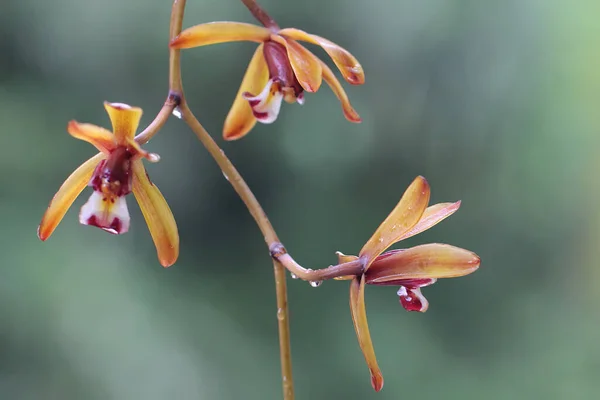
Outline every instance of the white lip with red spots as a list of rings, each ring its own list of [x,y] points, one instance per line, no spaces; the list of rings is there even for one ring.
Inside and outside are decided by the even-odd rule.
[[[81,209],[79,217],[80,223],[86,225],[95,226],[113,234],[121,234],[128,231],[130,223],[130,218],[126,202],[125,196],[106,196],[101,192],[95,190]]]
[[[248,92],[242,94],[243,98],[248,101],[254,116],[259,122],[266,124],[272,123],[276,120],[279,113],[284,95],[282,91],[279,83],[271,79],[267,83],[261,93],[255,96]]]

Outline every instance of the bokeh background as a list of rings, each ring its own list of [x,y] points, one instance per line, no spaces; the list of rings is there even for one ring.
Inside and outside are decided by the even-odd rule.
[[[247,179],[291,253],[306,267],[319,268],[335,262],[334,251],[356,253],[417,174],[426,176],[432,187],[432,202],[463,200],[459,213],[404,245],[443,242],[474,250],[483,258],[480,270],[466,278],[442,281],[424,290],[432,305],[426,314],[406,313],[398,303],[394,288],[368,287],[367,302],[371,331],[386,384],[381,394],[374,393],[350,321],[347,282],[326,282],[316,289],[301,281],[288,281],[297,399],[593,399],[600,391],[600,267],[599,159],[600,30],[598,1],[512,0],[497,2],[470,0],[305,0],[261,1],[282,26],[294,26],[326,37],[353,51],[368,74],[365,87],[345,87],[364,123],[347,123],[335,98],[326,86],[301,107],[285,105],[276,124],[258,127],[239,143],[220,140],[222,124],[255,45],[248,43],[227,44],[186,51],[183,57],[184,85],[192,108]],[[77,211],[88,195],[84,193],[46,244],[36,238],[36,228],[49,200],[69,173],[95,152],[90,145],[70,138],[64,129],[70,119],[110,126],[101,101],[119,101],[144,107],[143,125],[149,123],[162,104],[167,90],[167,43],[170,2],[154,0],[67,1],[3,0],[0,9],[0,388],[0,399],[279,399],[281,395],[272,266],[260,232],[211,158],[183,123],[173,118],[147,148],[162,155],[161,162],[147,169],[168,200],[179,224],[182,252],[177,264],[166,270],[159,265],[146,226],[133,198],[129,199],[133,222],[130,232],[119,238],[77,223]],[[189,1],[184,26],[217,20],[253,21],[240,1]]]

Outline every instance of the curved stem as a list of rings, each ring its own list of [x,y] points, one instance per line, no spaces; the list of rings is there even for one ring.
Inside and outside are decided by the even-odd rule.
[[[176,107],[180,104],[183,97],[180,62],[180,50],[176,49],[169,49],[169,94],[163,106],[153,121],[141,133],[136,136],[136,141],[141,145],[147,143],[164,125]],[[173,39],[181,32],[186,0],[174,0],[170,20],[170,27],[169,40]]]
[[[247,7],[254,17],[264,26],[269,29],[273,31],[279,31],[280,29],[279,25],[269,15],[255,0],[241,0],[243,4]]]
[[[285,250],[282,245],[279,244],[271,247],[271,255],[284,266],[288,270],[298,278],[309,281],[316,282],[338,278],[361,275],[364,271],[364,260],[358,259],[345,263],[330,266],[326,268],[315,270],[304,268],[295,261]]]
[[[237,170],[194,115],[184,100],[180,106],[183,120],[187,123],[218,164],[224,174],[245,204],[261,230],[268,245],[279,243],[278,237],[260,204]],[[292,369],[289,321],[289,312],[287,302],[286,271],[284,266],[275,258],[273,261],[276,286],[277,308],[277,314],[279,334],[280,354],[284,400],[294,400]]]
[[[141,132],[134,139],[141,145],[146,143],[162,128],[172,113],[175,108],[178,104],[178,100],[177,102],[170,95],[165,102],[165,103],[153,121]]]

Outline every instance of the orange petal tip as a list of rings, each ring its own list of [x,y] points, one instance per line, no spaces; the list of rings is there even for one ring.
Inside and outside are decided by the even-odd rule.
[[[37,229],[37,235],[38,237],[41,241],[45,241],[48,237],[48,236],[45,231],[44,233],[41,229],[41,224]]]
[[[383,377],[379,371],[370,370],[371,376],[371,382],[373,389],[377,392],[381,391],[383,387],[384,383],[384,381]]]

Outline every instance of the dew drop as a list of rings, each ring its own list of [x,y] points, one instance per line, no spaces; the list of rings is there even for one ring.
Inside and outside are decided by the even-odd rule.
[[[277,319],[281,321],[285,319],[284,310],[282,308],[278,308],[277,313]]]
[[[172,112],[172,115],[179,119],[183,118],[182,117],[182,113],[180,108],[179,107],[175,107]]]
[[[383,243],[383,238],[380,237],[378,240],[379,243]]]
[[[309,284],[314,288],[319,287],[322,283],[322,281],[309,281]]]
[[[292,273],[289,274],[291,274],[291,278],[294,279],[298,279],[298,276],[296,274]]]
[[[226,180],[229,181],[229,179],[228,175],[224,172],[222,172],[223,175]]]

